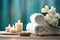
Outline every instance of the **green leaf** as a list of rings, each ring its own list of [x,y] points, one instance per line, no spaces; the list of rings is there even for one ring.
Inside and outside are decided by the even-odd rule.
[[[43,14],[45,17],[47,13],[47,12],[45,13],[40,13]]]

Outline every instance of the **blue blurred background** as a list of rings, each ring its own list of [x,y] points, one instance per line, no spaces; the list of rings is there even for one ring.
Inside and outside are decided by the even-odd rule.
[[[60,0],[0,0],[0,29],[1,31],[5,30],[5,27],[9,25],[8,24],[14,25],[12,24],[15,24],[18,20],[22,20],[20,21],[23,22],[24,25],[23,26],[24,29],[22,30],[26,30],[26,24],[31,21],[30,20],[29,18],[31,14],[32,15],[34,13],[40,13],[40,8],[41,10],[42,6],[46,5],[51,6],[53,6],[57,8],[57,12],[59,12],[60,14]]]

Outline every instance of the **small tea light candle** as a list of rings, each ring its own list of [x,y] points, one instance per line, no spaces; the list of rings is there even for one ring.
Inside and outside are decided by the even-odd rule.
[[[10,31],[12,33],[16,33],[17,32],[14,26],[14,24]]]
[[[17,21],[19,22],[15,24],[15,29],[16,27],[17,32],[21,32],[22,31],[23,23],[20,22],[20,20]]]
[[[10,23],[7,28],[6,26],[6,32],[10,32],[11,27]]]

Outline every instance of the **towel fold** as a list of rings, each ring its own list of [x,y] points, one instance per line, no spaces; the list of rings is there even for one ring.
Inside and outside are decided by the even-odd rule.
[[[60,29],[58,30],[51,27],[45,24],[44,23],[44,16],[43,15],[39,13],[34,13],[36,14],[32,14],[30,17],[30,20],[31,22],[27,24],[26,29],[28,31],[32,33],[33,34],[39,35],[42,34],[49,34],[47,35],[52,34],[60,34],[60,30],[59,32]]]
[[[28,23],[26,27],[27,28],[25,29],[33,34],[37,34],[36,31],[37,24],[33,23],[35,24],[31,23]]]
[[[39,13],[35,13],[30,16],[30,21],[37,24],[41,24],[44,23],[44,16],[41,14]]]
[[[39,35],[40,34],[53,34],[54,33],[54,29],[50,27],[48,27],[48,26],[43,24],[39,25],[34,23],[28,23],[26,28],[27,30],[28,31],[32,33],[33,34]]]

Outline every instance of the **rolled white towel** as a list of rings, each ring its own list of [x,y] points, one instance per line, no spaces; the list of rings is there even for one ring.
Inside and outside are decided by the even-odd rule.
[[[42,33],[40,31],[41,27],[42,27],[46,26],[42,24],[40,25],[33,23],[28,23],[26,27],[26,30],[32,33],[33,34],[39,35],[37,34]]]
[[[44,16],[40,13],[35,13],[30,16],[30,21],[37,24],[43,24],[44,22]]]
[[[54,34],[55,33],[53,28],[52,28],[48,26],[43,24],[39,25],[34,23],[28,23],[26,27],[27,28],[25,29],[33,34],[39,35],[40,34]]]
[[[35,24],[31,23],[28,23],[26,27],[26,30],[32,33],[33,34],[37,34],[35,32],[35,28],[37,24],[33,23]]]

